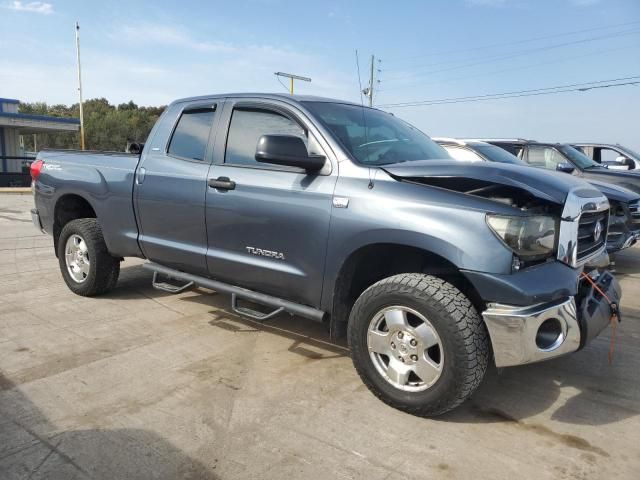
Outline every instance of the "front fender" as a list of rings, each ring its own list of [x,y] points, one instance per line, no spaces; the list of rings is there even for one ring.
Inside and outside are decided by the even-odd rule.
[[[362,248],[374,244],[390,244],[411,247],[442,257],[459,269],[504,274],[511,273],[512,253],[491,231],[486,223],[486,212],[504,209],[501,205],[480,198],[421,185],[403,183],[392,180],[378,181],[373,189],[369,189],[366,183],[352,179],[346,180],[351,184],[345,185],[341,178],[342,185],[336,187],[338,193],[342,188],[350,193],[348,208],[333,208],[327,253],[327,259],[323,287],[322,306],[325,311],[331,311],[335,284],[339,277],[341,269],[350,256]]]

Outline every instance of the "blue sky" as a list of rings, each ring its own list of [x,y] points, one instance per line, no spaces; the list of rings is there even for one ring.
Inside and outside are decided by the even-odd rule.
[[[80,20],[85,98],[105,97],[114,103],[132,100],[141,105],[160,105],[183,96],[234,91],[285,91],[272,72],[289,71],[313,78],[310,84],[297,83],[296,92],[360,101],[354,50],[359,50],[363,87],[366,80],[370,54],[380,58],[379,94],[374,97],[377,104],[448,98],[539,88],[640,75],[640,0],[441,0],[369,2],[349,0],[316,2],[275,0],[150,2],[118,1],[103,2],[52,0],[45,2],[0,0],[0,96],[32,101],[72,103],[76,101],[74,22]],[[463,136],[518,136],[555,141],[585,140],[620,142],[640,150],[640,85],[584,92],[457,104],[388,109],[432,135]]]

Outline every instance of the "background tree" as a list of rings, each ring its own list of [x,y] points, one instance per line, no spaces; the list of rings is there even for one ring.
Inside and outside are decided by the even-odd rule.
[[[165,107],[140,107],[132,101],[115,106],[110,104],[106,98],[89,99],[84,102],[85,132],[86,149],[97,150],[124,151],[130,142],[145,142],[148,134]],[[70,106],[61,104],[51,105],[41,102],[20,103],[18,112],[69,118],[79,118],[79,107],[76,103]],[[68,148],[75,149],[79,148],[79,133],[60,132],[62,133],[40,133],[36,135],[37,148]],[[34,151],[33,135],[26,135],[24,139],[26,151]]]

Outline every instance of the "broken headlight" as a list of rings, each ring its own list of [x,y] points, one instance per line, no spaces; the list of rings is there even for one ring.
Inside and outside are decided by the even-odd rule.
[[[524,260],[534,260],[546,258],[556,251],[556,242],[558,230],[558,221],[555,217],[544,215],[522,216],[511,216],[487,214],[487,223],[491,229],[505,245],[509,247],[516,255]]]

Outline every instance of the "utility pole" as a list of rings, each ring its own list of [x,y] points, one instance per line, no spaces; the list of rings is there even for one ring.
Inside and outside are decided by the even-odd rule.
[[[294,79],[302,81],[311,82],[311,78],[296,75],[282,72],[275,72],[274,74],[278,77],[282,77],[289,78],[289,91],[292,96],[294,92]]]
[[[368,94],[369,102],[369,106],[372,107],[373,105],[374,82],[374,77],[375,59],[374,55],[371,55],[370,76]]]
[[[376,60],[374,55],[371,56],[371,57],[369,83],[367,87],[363,89],[361,93],[365,95],[368,99],[369,106],[371,107],[373,106],[374,86],[376,83],[380,84],[380,80],[375,79],[376,72],[380,73],[382,71],[378,68],[376,68]],[[378,59],[378,64],[382,60]]]
[[[80,125],[80,144],[81,150],[85,150],[85,137],[84,126],[83,107],[82,84],[81,73],[80,50],[80,43],[79,32],[80,28],[78,22],[76,22],[76,39],[77,61],[78,88],[79,96],[79,103]]]

